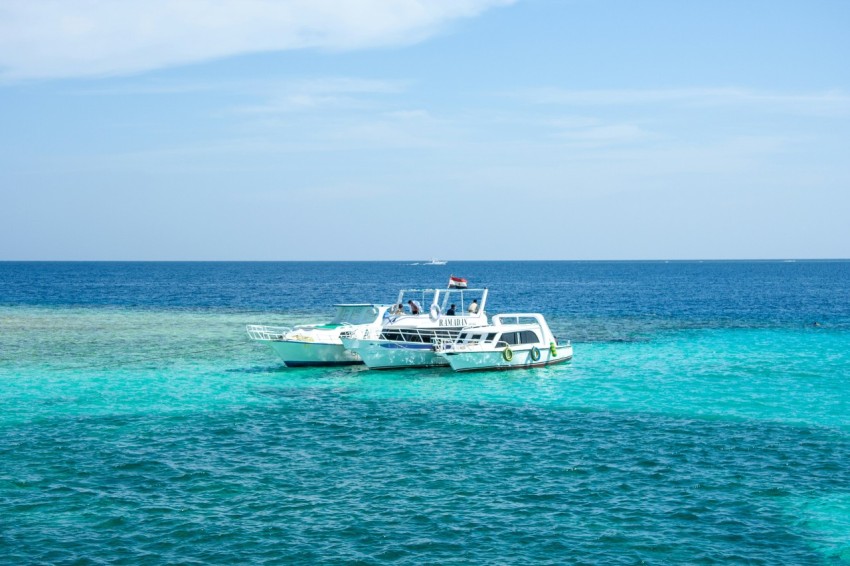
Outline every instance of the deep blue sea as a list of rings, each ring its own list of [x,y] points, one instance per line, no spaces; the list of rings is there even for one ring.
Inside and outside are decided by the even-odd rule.
[[[394,564],[831,564],[850,563],[850,262],[451,262],[444,267],[408,263],[0,263],[0,562],[80,564],[341,563]],[[536,370],[456,374],[447,369],[374,372],[361,367],[285,369],[263,344],[250,342],[243,328],[250,323],[287,324],[328,320],[336,302],[392,302],[401,287],[444,287],[451,273],[490,290],[488,312],[542,311],[559,337],[573,340],[574,358],[570,363]]]

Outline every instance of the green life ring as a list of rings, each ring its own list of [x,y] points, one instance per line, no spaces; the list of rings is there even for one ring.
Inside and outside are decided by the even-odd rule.
[[[550,342],[550,352],[553,357],[556,357],[557,355],[557,348],[555,343],[554,342]]]
[[[537,362],[540,358],[541,354],[539,350],[535,345],[531,350],[530,353],[531,360]]]
[[[509,362],[513,359],[513,354],[510,348],[506,347],[502,352],[502,356],[505,361]]]

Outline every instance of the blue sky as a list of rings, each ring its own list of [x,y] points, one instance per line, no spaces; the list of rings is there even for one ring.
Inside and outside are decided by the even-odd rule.
[[[186,260],[621,259],[849,258],[850,242],[850,2],[538,0],[349,0],[131,2],[5,0],[0,5],[0,260]]]

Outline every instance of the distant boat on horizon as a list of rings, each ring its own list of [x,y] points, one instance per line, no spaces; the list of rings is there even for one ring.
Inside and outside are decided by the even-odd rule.
[[[428,262],[424,262],[420,264],[423,265],[446,265],[448,261],[441,260],[435,259],[437,258],[433,258]]]

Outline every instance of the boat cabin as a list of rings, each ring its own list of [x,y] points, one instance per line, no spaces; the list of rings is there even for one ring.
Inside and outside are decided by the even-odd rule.
[[[529,329],[523,329],[527,326],[519,325],[512,325],[511,327],[507,327],[500,332],[490,332],[491,328],[464,331],[458,338],[458,343],[473,345],[482,344],[495,344],[518,345],[525,344],[538,345],[542,344],[541,334],[539,328]]]
[[[542,347],[548,347],[551,342],[558,342],[552,334],[542,315],[531,313],[526,314],[497,315],[493,317],[492,324],[487,326],[464,328],[455,341],[453,346],[482,346],[495,347],[524,345]]]

